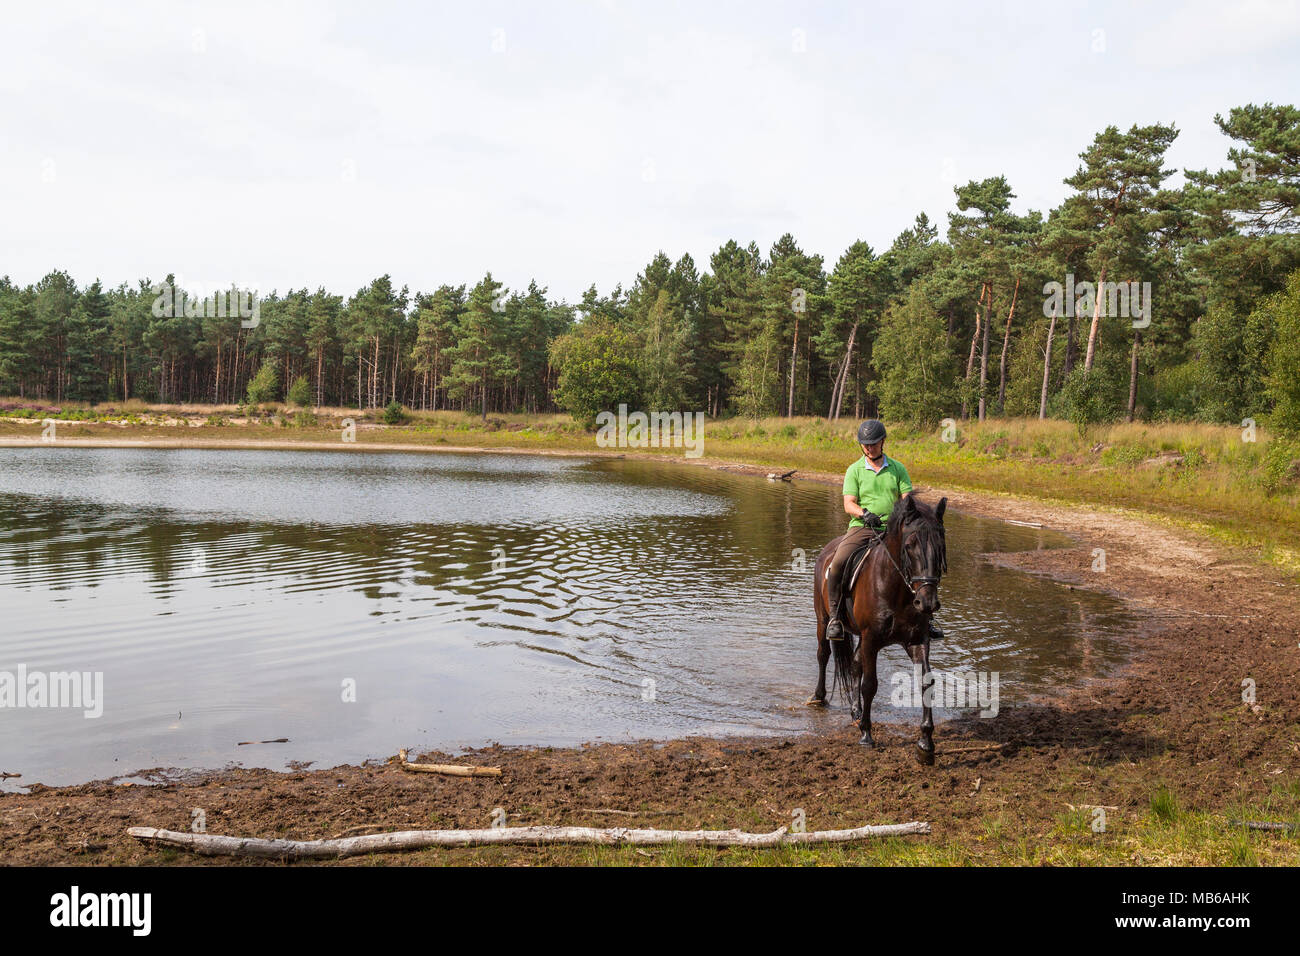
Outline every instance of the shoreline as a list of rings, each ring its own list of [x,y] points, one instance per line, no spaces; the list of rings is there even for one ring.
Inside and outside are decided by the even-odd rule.
[[[568,458],[619,459],[708,468],[741,475],[765,477],[783,466],[762,465],[710,456],[693,457],[627,450],[552,448],[517,445],[456,445],[389,442],[334,442],[280,439],[65,438],[52,442],[0,435],[0,448],[66,447],[111,449],[320,451],[349,453],[478,454],[531,455]],[[1172,526],[1184,535],[1200,540],[1206,547],[1245,550],[1213,540],[1194,524],[1134,507],[1084,503],[1027,492],[1022,494],[971,488],[952,483],[934,484],[915,480],[915,490],[937,497],[948,496],[950,505],[975,516],[1035,525],[1036,510],[1057,516],[1066,512],[1083,512],[1144,522],[1161,527]],[[791,481],[808,481],[838,488],[842,481],[842,474],[813,470],[797,469]],[[1241,558],[1273,571],[1282,570],[1277,565],[1256,555],[1242,553]],[[1076,535],[1070,528],[1041,526],[1072,536]]]
[[[1153,516],[917,484],[926,497],[946,495],[952,507],[975,516],[1035,524],[1070,536],[1074,547],[985,555],[993,563],[1111,594],[1143,614],[1128,663],[1106,681],[1064,691],[1057,699],[1008,707],[994,720],[963,718],[943,723],[936,734],[939,764],[928,771],[911,764],[910,749],[915,727],[878,723],[881,748],[860,752],[850,729],[772,738],[685,738],[660,742],[598,743],[569,748],[495,746],[468,751],[457,762],[491,762],[504,770],[494,783],[420,779],[388,762],[283,771],[239,768],[186,772],[153,786],[115,785],[111,780],[0,795],[0,831],[16,862],[198,863],[202,858],[141,847],[124,835],[126,825],[189,829],[183,807],[222,805],[210,832],[311,839],[336,835],[354,811],[331,790],[360,800],[372,818],[367,829],[422,828],[429,812],[449,826],[479,826],[494,806],[507,806],[510,824],[594,824],[603,815],[660,827],[669,817],[685,827],[780,826],[786,804],[818,806],[819,826],[850,826],[907,819],[928,819],[936,828],[916,852],[968,854],[967,862],[1007,862],[983,848],[977,832],[993,814],[1017,816],[1019,825],[1037,829],[1036,852],[1050,856],[1063,824],[1048,808],[1105,803],[1119,816],[1142,811],[1140,794],[1160,780],[1208,806],[1250,793],[1246,778],[1264,786],[1294,779],[1300,767],[1292,634],[1300,628],[1295,586],[1252,557],[1167,526]],[[344,451],[462,451],[637,459],[686,463],[761,477],[771,469],[745,463],[624,452],[349,443]],[[385,855],[382,862],[584,862],[590,850],[506,848]],[[69,447],[152,447],[314,450],[327,443],[59,439]],[[103,850],[67,849],[55,836],[78,818]],[[1249,673],[1260,689],[1259,712],[1242,704],[1236,675]],[[870,861],[880,848],[868,846],[820,857],[830,862]],[[1096,841],[1086,827],[1066,841],[1079,854]],[[839,475],[801,471],[794,479],[838,485]],[[1091,572],[1093,546],[1107,549],[1107,573]],[[1001,749],[944,756],[945,749],[992,743]],[[56,823],[46,815],[59,806],[76,807]],[[609,862],[642,862],[608,849]],[[15,818],[31,816],[27,831],[15,832]],[[423,824],[410,807],[427,810]]]

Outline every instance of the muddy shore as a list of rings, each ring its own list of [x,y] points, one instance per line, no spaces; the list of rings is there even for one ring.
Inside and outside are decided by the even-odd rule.
[[[407,773],[391,761],[284,772],[236,769],[179,775],[161,774],[153,787],[99,782],[50,789],[32,781],[29,794],[0,793],[0,862],[14,864],[196,864],[206,858],[143,846],[125,834],[129,825],[189,830],[194,807],[204,809],[209,833],[310,839],[388,830],[487,827],[494,808],[504,808],[509,826],[529,824],[771,830],[790,823],[792,808],[803,808],[811,830],[925,819],[935,827],[932,836],[911,839],[956,849],[955,862],[1004,862],[1001,832],[1048,857],[1070,805],[1111,807],[1109,829],[1096,837],[1127,863],[1205,862],[1153,854],[1147,844],[1126,843],[1126,826],[1147,817],[1153,790],[1167,786],[1187,808],[1230,817],[1276,804],[1279,787],[1295,789],[1300,762],[1300,603],[1296,584],[1263,564],[1138,515],[924,487],[927,499],[948,495],[951,507],[976,516],[1026,522],[1065,532],[1077,543],[1066,549],[987,555],[988,561],[1110,593],[1144,611],[1141,631],[1131,635],[1132,661],[1117,676],[1032,705],[1004,706],[997,717],[943,723],[936,734],[938,765],[923,769],[912,760],[913,727],[877,724],[877,750],[861,750],[845,708],[841,731],[776,740],[688,739],[658,744],[602,744],[573,749],[485,748],[455,760],[501,767],[501,777],[464,779]],[[556,848],[427,851],[348,860],[345,864],[584,862]],[[757,475],[769,469],[696,458],[689,463]],[[840,476],[800,473],[795,478],[839,484]],[[1095,548],[1105,548],[1106,571],[1093,572]],[[1245,679],[1254,681],[1255,703],[1242,700]],[[1294,841],[1281,847],[1282,860],[1295,863]],[[1000,749],[944,753],[990,742]],[[414,450],[365,444],[348,450]],[[256,443],[247,447],[304,447],[297,443]],[[412,760],[451,759],[439,754],[412,754]],[[810,643],[809,682],[816,677]]]

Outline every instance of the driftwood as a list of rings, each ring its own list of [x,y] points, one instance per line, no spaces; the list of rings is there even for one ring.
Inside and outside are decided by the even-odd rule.
[[[772,481],[779,480],[789,482],[792,476],[796,473],[797,469],[793,469],[782,474],[774,473],[770,473],[766,475],[767,479]]]
[[[1300,825],[1284,822],[1259,821],[1231,820],[1230,823],[1235,826],[1240,826],[1248,829],[1257,830],[1283,832],[1292,832],[1300,830]]]
[[[475,777],[500,776],[502,772],[499,767],[485,767],[458,765],[413,763],[408,761],[407,757],[408,751],[404,749],[399,751],[400,764],[405,771],[431,773],[454,776]]]
[[[130,827],[126,832],[139,840],[187,849],[203,855],[221,855],[292,860],[341,858],[376,852],[443,847],[461,847],[485,845],[538,845],[563,844],[640,845],[690,844],[694,845],[768,847],[781,845],[849,842],[875,837],[929,834],[932,830],[926,821],[864,827],[854,829],[808,832],[790,832],[784,827],[769,833],[750,833],[737,830],[669,830],[551,826],[507,827],[471,830],[432,830],[391,832],[336,839],[309,841],[251,838],[171,831],[149,827]]]
[[[1004,747],[1004,743],[966,746],[950,748],[944,748],[936,753],[939,756],[953,754],[973,752],[985,752],[998,750]]]

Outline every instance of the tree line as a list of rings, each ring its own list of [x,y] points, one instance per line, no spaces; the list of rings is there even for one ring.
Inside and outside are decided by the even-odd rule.
[[[1047,212],[1013,209],[1014,189],[1004,175],[958,185],[945,233],[923,213],[882,252],[855,241],[830,268],[787,233],[766,250],[728,240],[702,270],[688,254],[674,260],[660,250],[630,284],[601,294],[593,284],[578,303],[554,302],[534,280],[525,291],[509,291],[489,273],[476,283],[412,294],[383,275],[348,298],[307,288],[262,297],[255,322],[199,292],[159,310],[159,286],[147,279],[106,290],[99,279],[81,289],[66,272],[53,272],[27,288],[0,278],[0,393],[58,402],[125,400],[222,404],[296,397],[317,404],[369,408],[396,401],[411,408],[492,412],[566,410],[588,424],[604,408],[705,410],[709,415],[866,417],[929,423],[944,417],[1058,416],[1086,422],[1120,418],[1300,421],[1300,109],[1267,103],[1236,108],[1214,120],[1230,142],[1222,169],[1184,171],[1184,183],[1173,189],[1164,157],[1179,132],[1171,124],[1104,129],[1080,154],[1063,203]]]

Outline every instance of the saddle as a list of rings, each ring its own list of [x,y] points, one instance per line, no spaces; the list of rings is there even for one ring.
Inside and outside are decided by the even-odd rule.
[[[842,575],[841,600],[836,612],[841,622],[849,633],[857,633],[858,628],[851,616],[850,606],[853,589],[860,574],[873,547],[884,540],[884,533],[876,533],[852,551],[849,558],[845,563]]]

